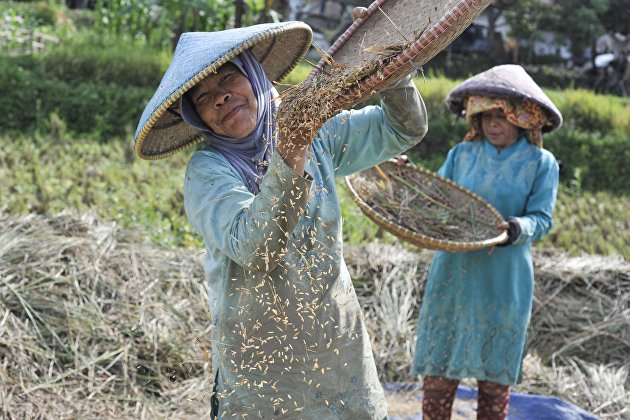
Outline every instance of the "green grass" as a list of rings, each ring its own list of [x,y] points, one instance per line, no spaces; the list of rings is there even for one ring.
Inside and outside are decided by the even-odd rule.
[[[135,227],[146,233],[147,240],[167,246],[201,246],[201,241],[192,230],[184,214],[182,188],[184,171],[190,150],[168,159],[150,162],[136,159],[131,148],[132,131],[140,114],[134,116],[153,91],[155,80],[147,81],[147,86],[134,86],[144,82],[136,77],[133,86],[119,86],[115,81],[133,65],[132,61],[107,73],[108,66],[92,64],[109,54],[76,48],[86,78],[80,86],[106,89],[97,92],[71,90],[73,85],[61,77],[67,73],[63,64],[72,61],[66,50],[53,51],[41,62],[36,60],[4,61],[5,68],[14,71],[3,78],[9,91],[17,85],[27,87],[36,79],[43,89],[55,86],[45,97],[60,98],[60,105],[53,111],[40,109],[28,114],[36,100],[14,103],[9,100],[25,95],[6,95],[1,108],[35,120],[30,128],[10,117],[17,125],[2,134],[3,152],[0,156],[0,209],[19,214],[32,212],[50,214],[66,210],[95,212],[104,219],[115,221],[126,227]],[[546,137],[546,145],[565,164],[564,187],[560,193],[554,230],[542,243],[546,246],[555,246],[575,254],[586,253],[621,254],[630,259],[630,190],[624,182],[630,143],[630,100],[599,95],[579,90],[547,91],[566,117],[564,128]],[[459,82],[438,76],[417,77],[415,81],[427,105],[430,123],[427,137],[410,152],[415,161],[435,171],[442,162],[448,149],[461,139],[467,128],[461,121],[454,123],[444,104],[444,97]],[[364,217],[340,185],[345,240],[357,244],[375,240],[396,241]],[[142,67],[153,69],[148,73],[157,74],[167,60],[167,56],[152,56],[147,51]],[[296,67],[284,83],[293,84],[305,79],[312,67],[303,64]],[[103,96],[104,92],[113,94],[95,101],[101,109],[96,122],[87,121],[95,116],[94,112],[76,113],[94,108],[94,102],[80,102],[86,98]],[[111,128],[126,134],[123,141],[118,135],[105,135]],[[42,80],[44,74],[57,74],[50,79]],[[58,96],[59,85],[68,91]],[[41,71],[54,63],[55,70]],[[80,123],[88,127],[84,130],[78,128]]]
[[[187,221],[184,213],[182,187],[187,155],[183,153],[171,159],[152,162],[135,159],[129,147],[122,142],[105,143],[61,137],[36,135],[32,137],[6,138],[2,139],[5,149],[0,158],[0,194],[3,208],[7,211],[18,214],[32,212],[44,214],[52,214],[66,210],[82,212],[93,211],[106,219],[118,222],[125,226],[140,227],[151,241],[168,246],[196,246],[200,244]]]
[[[201,247],[201,242],[190,226],[184,213],[182,187],[186,162],[192,150],[185,151],[167,159],[155,161],[143,161],[135,158],[129,143],[118,141],[104,143],[85,138],[75,138],[65,134],[61,122],[49,121],[50,133],[18,137],[0,137],[4,150],[0,157],[0,186],[1,208],[12,214],[36,213],[51,214],[63,211],[94,212],[106,220],[115,221],[126,227],[134,227],[146,233],[146,240],[170,247]],[[620,254],[630,260],[630,195],[617,197],[605,192],[594,193],[582,192],[562,187],[556,209],[555,227],[541,245],[557,247],[576,255],[583,253]],[[372,241],[395,242],[394,238],[381,230],[363,215],[340,184],[340,198],[344,223],[344,236],[347,243],[360,244]]]
[[[555,224],[549,235],[543,240],[542,244],[566,250],[572,255],[589,254],[600,254],[605,255],[620,254],[630,261],[630,196],[615,196],[605,192],[573,194],[563,189],[559,194],[554,216]]]

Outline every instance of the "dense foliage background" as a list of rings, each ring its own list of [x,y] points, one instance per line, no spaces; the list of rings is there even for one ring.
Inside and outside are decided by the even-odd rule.
[[[172,43],[183,30],[212,30],[278,18],[266,2],[224,2],[220,0],[170,1],[144,0],[133,2],[121,0],[92,1],[93,9],[70,10],[61,2],[0,2],[0,13],[8,27],[24,27],[54,35],[60,38],[36,54],[22,55],[9,54],[13,45],[8,40],[0,45],[0,90],[7,93],[0,98],[0,134],[5,147],[0,159],[2,208],[15,213],[36,212],[46,214],[68,209],[83,211],[89,210],[128,226],[144,226],[151,239],[169,246],[199,246],[200,242],[187,223],[182,206],[181,180],[189,151],[164,161],[151,162],[137,161],[132,150],[133,134],[142,111],[168,65],[172,54]],[[629,198],[630,192],[628,161],[630,157],[630,101],[626,98],[598,95],[586,90],[570,88],[560,90],[544,87],[566,118],[563,128],[545,137],[545,145],[561,162],[562,187],[556,212],[556,226],[542,245],[559,247],[575,253],[620,253],[630,258]],[[415,81],[425,99],[430,115],[430,130],[422,143],[409,152],[415,162],[436,170],[449,150],[466,132],[466,125],[449,114],[443,102],[447,92],[460,81],[446,78],[437,64],[429,63]],[[361,243],[377,238],[386,241],[391,239],[363,217],[350,201],[345,200],[346,239]],[[512,14],[524,7],[532,13],[539,9],[535,1],[495,2],[494,13]],[[575,5],[576,10],[591,10],[591,20],[601,26],[612,1],[598,1],[598,7],[585,8]],[[310,70],[309,64],[302,64],[284,81],[294,85],[304,79]],[[566,6],[555,2],[553,11],[557,13]],[[546,77],[538,81],[545,87]]]

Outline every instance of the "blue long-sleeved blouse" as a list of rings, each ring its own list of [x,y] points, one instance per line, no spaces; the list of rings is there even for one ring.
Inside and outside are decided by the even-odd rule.
[[[387,414],[383,392],[378,379],[369,339],[362,319],[360,307],[343,258],[340,204],[336,192],[335,179],[375,165],[413,146],[426,133],[426,109],[416,89],[409,85],[396,94],[400,100],[388,102],[386,93],[383,107],[371,106],[359,110],[342,112],[323,126],[310,147],[306,178],[293,172],[277,153],[273,155],[257,195],[252,194],[234,169],[220,153],[210,147],[194,153],[187,168],[184,191],[186,212],[191,223],[204,240],[206,249],[205,270],[210,286],[210,305],[213,323],[212,340],[213,368],[219,370],[220,412],[224,418],[304,418],[383,419]]]
[[[495,248],[491,254],[488,249],[460,253],[436,252],[431,265],[418,322],[416,349],[412,372],[421,375],[442,376],[454,379],[469,377],[511,385],[518,381],[532,305],[534,280],[531,247],[532,242],[540,239],[551,229],[558,185],[558,163],[551,153],[528,143],[525,138],[520,138],[517,142],[499,152],[488,140],[460,143],[451,150],[439,173],[476,193],[496,207],[505,219],[516,217],[522,232],[513,245]]]

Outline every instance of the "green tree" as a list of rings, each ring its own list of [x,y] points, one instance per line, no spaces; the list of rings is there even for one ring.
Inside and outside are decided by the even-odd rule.
[[[188,31],[213,31],[258,23],[265,20],[269,9],[266,0],[97,0],[95,9],[97,30],[117,35],[127,35],[137,39],[145,40],[148,44],[174,47],[177,43],[181,34]]]
[[[602,25],[608,32],[619,32],[626,35],[630,35],[630,3],[626,0],[606,0],[607,6],[605,9],[599,9],[598,12],[599,18]]]
[[[505,14],[506,20],[509,24],[511,28],[511,35],[520,40],[526,41],[529,47],[541,39],[541,31],[545,29],[546,25],[542,25],[545,17],[549,12],[548,8],[544,5],[543,0],[520,0],[507,9]],[[532,48],[527,47],[525,61],[531,62],[532,58]]]
[[[574,55],[581,55],[585,48],[590,48],[597,37],[607,30],[623,32],[623,28],[627,29],[630,21],[630,11],[627,6],[627,0],[564,0],[560,1],[540,0],[518,0],[506,13],[506,18],[512,29],[513,36],[526,40],[531,43],[539,40],[541,31],[552,31],[557,35],[559,41],[570,41],[571,51]]]
[[[571,43],[571,50],[574,55],[578,55],[582,53],[585,48],[591,48],[597,36],[605,31],[605,26],[601,20],[601,15],[609,9],[610,5],[610,0],[564,0],[555,2],[551,9],[552,13],[543,20],[543,24],[549,27],[553,27],[555,32]]]

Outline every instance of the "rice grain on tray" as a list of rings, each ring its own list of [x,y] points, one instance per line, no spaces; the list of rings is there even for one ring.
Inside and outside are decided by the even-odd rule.
[[[395,235],[416,245],[432,249],[443,249],[453,251],[471,250],[498,243],[501,233],[496,227],[503,219],[496,209],[471,192],[425,169],[408,166],[398,167],[395,163],[388,162],[348,177],[347,182],[354,197],[362,211],[371,219]]]

